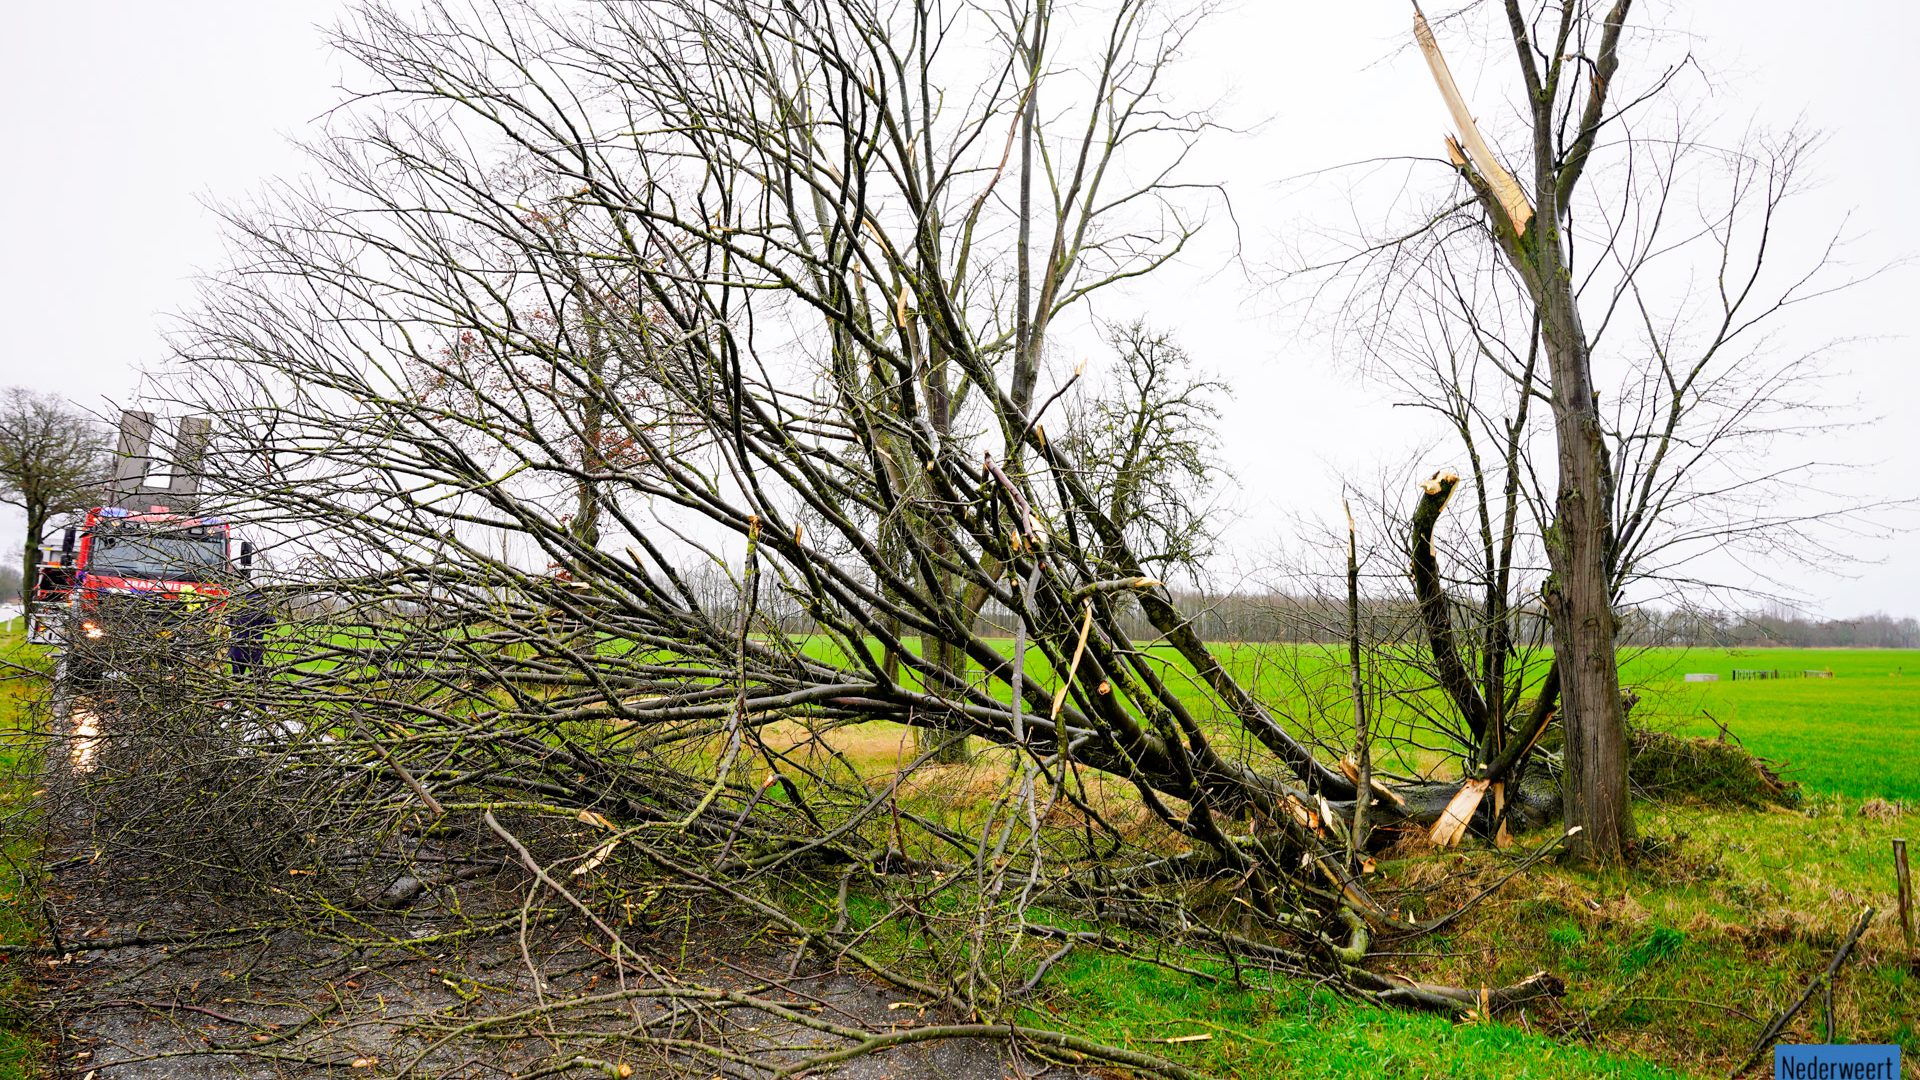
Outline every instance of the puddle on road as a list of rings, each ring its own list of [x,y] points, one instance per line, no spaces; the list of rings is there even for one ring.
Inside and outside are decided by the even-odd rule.
[[[70,759],[74,772],[82,774],[90,773],[95,768],[100,742],[100,728],[98,715],[90,709],[77,706],[71,709]]]

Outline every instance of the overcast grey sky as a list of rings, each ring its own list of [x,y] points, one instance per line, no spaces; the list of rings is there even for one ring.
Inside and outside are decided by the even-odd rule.
[[[163,359],[163,315],[190,302],[195,270],[220,264],[223,248],[206,200],[244,201],[266,178],[304,170],[293,143],[339,98],[342,74],[316,24],[330,22],[345,5],[281,0],[183,0],[167,4],[102,2],[16,6],[0,46],[0,195],[9,217],[0,264],[0,382],[61,393],[93,408],[128,398],[140,368]],[[1189,49],[1195,87],[1228,94],[1222,118],[1260,126],[1254,135],[1218,139],[1197,164],[1231,189],[1248,257],[1254,261],[1319,204],[1287,200],[1277,180],[1347,160],[1436,153],[1448,125],[1419,54],[1407,48],[1410,9],[1403,0],[1329,4],[1247,1],[1215,17]],[[1920,252],[1920,214],[1910,194],[1920,167],[1920,127],[1911,116],[1912,50],[1920,15],[1906,2],[1855,2],[1810,15],[1804,3],[1713,0],[1695,4],[1640,4],[1638,20],[1689,35],[1720,89],[1702,105],[1730,118],[1783,126],[1799,119],[1828,133],[1817,213],[1855,215],[1853,262],[1864,267]],[[1268,549],[1293,515],[1324,516],[1338,505],[1338,473],[1373,469],[1404,448],[1407,436],[1380,394],[1325,358],[1324,347],[1239,274],[1219,272],[1220,234],[1209,249],[1136,300],[1236,387],[1222,422],[1223,441],[1240,477],[1231,543],[1250,559]],[[1916,271],[1896,271],[1833,301],[1795,334],[1863,339],[1837,358],[1836,395],[1860,398],[1867,424],[1833,436],[1822,456],[1862,464],[1855,487],[1886,498],[1920,496],[1920,375],[1911,325]],[[1897,541],[1860,541],[1848,576],[1793,572],[1813,607],[1829,614],[1920,613],[1920,563]],[[0,514],[0,554],[18,551],[19,516]],[[1465,91],[1475,96],[1472,55],[1455,55]]]

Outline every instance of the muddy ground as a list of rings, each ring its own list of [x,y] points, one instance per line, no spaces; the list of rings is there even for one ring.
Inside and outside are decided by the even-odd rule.
[[[423,942],[417,948],[361,947],[294,927],[253,927],[202,896],[159,897],[125,889],[112,865],[69,856],[56,870],[48,897],[68,953],[41,966],[57,1038],[55,1076],[112,1080],[409,1075],[469,1078],[541,1076],[764,1076],[766,1071],[701,1053],[635,1052],[569,1033],[578,1028],[676,1027],[689,1037],[767,1065],[792,1064],[821,1051],[850,1044],[754,1009],[686,1011],[677,1022],[657,1003],[571,1009],[547,1023],[534,1021],[476,1028],[473,1021],[597,994],[656,978],[665,983],[757,992],[797,1012],[878,1033],[953,1020],[869,979],[808,964],[788,976],[788,959],[729,947],[747,927],[707,927],[673,942],[673,953],[619,970],[571,918],[551,920],[522,936],[516,931],[442,945],[431,939],[466,921],[448,918],[453,902],[470,916],[490,899],[517,906],[518,897],[489,881],[464,883],[458,899],[438,889],[410,911],[368,920]],[[864,1078],[994,1078],[1068,1075],[1009,1052],[1003,1043],[969,1039],[903,1045],[846,1062],[833,1075]]]
[[[529,906],[526,874],[500,852],[437,851],[415,878],[396,876],[381,890],[324,911],[233,888],[216,874],[153,873],[124,835],[103,844],[84,785],[50,777],[44,907],[52,950],[36,967],[57,1077],[90,1080],[414,1076],[458,1078],[629,1076],[763,1077],[821,1054],[857,1046],[849,1031],[896,1036],[959,1020],[863,973],[829,965],[810,952],[796,961],[789,942],[762,925],[687,906],[680,916],[621,928],[622,941],[638,955],[613,962],[606,937],[550,895]],[[812,1073],[861,1078],[989,1078],[1081,1075],[1024,1055],[1002,1039],[968,1038],[905,1042],[823,1067]],[[621,988],[697,995],[745,994],[756,1003],[620,998]]]

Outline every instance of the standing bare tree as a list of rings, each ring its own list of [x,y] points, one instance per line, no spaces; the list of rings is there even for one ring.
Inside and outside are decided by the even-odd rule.
[[[110,473],[110,452],[106,438],[93,420],[61,399],[12,386],[0,401],[0,501],[22,508],[26,517],[21,587],[23,604],[30,613],[39,566],[40,548],[49,521],[58,514],[87,505]]]
[[[1837,235],[1799,265],[1780,266],[1786,204],[1803,188],[1807,159],[1818,141],[1796,130],[1774,137],[1747,132],[1727,146],[1711,141],[1701,114],[1682,115],[1684,57],[1643,65],[1654,73],[1629,93],[1619,91],[1624,1],[1604,13],[1575,4],[1503,5],[1495,33],[1515,37],[1524,89],[1517,142],[1531,148],[1521,179],[1511,175],[1464,103],[1423,16],[1415,32],[1463,135],[1448,141],[1450,166],[1462,187],[1434,200],[1415,223],[1394,222],[1321,267],[1346,277],[1356,351],[1405,401],[1437,419],[1448,463],[1404,509],[1398,497],[1373,504],[1392,532],[1406,536],[1430,673],[1460,721],[1466,766],[1496,794],[1557,712],[1565,726],[1563,789],[1566,817],[1588,859],[1610,861],[1633,835],[1626,785],[1625,709],[1616,656],[1617,610],[1629,590],[1693,599],[1709,587],[1697,564],[1709,552],[1749,552],[1766,561],[1827,552],[1820,530],[1856,509],[1809,497],[1818,459],[1780,460],[1779,443],[1828,417],[1810,405],[1822,350],[1776,355],[1769,332],[1788,311],[1853,282],[1836,260]],[[1458,488],[1470,494],[1470,513],[1451,526],[1446,513]]]
[[[1547,395],[1554,417],[1559,488],[1545,546],[1552,572],[1541,593],[1554,627],[1554,645],[1566,734],[1566,823],[1580,829],[1574,850],[1591,862],[1616,861],[1634,831],[1626,778],[1626,741],[1614,641],[1616,632],[1612,583],[1614,478],[1593,378],[1590,341],[1582,321],[1567,229],[1577,186],[1603,128],[1621,108],[1608,99],[1619,64],[1618,46],[1632,0],[1619,0],[1603,15],[1582,0],[1557,0],[1525,10],[1519,0],[1504,0],[1530,125],[1531,203],[1481,137],[1455,90],[1447,94],[1467,149],[1450,139],[1449,150],[1490,223],[1491,236],[1516,273],[1536,311],[1548,369]],[[1423,17],[1415,27],[1445,93],[1453,85]]]

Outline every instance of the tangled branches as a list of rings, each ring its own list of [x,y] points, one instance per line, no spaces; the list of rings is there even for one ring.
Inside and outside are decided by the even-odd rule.
[[[130,837],[174,836],[173,866],[252,879],[306,920],[401,939],[381,915],[436,898],[440,935],[519,934],[537,1001],[475,1024],[585,1024],[651,1002],[594,1037],[776,1074],[919,1038],[989,1036],[1178,1076],[1177,1066],[1006,1023],[1051,968],[1079,948],[1139,955],[1213,980],[1263,970],[1317,977],[1361,999],[1457,1012],[1504,1007],[1558,987],[1547,978],[1491,994],[1409,984],[1364,967],[1371,940],[1421,931],[1369,891],[1357,860],[1397,822],[1431,823],[1461,785],[1411,785],[1374,804],[1375,834],[1347,843],[1356,783],[1329,765],[1200,639],[1080,461],[1046,423],[1071,379],[1042,394],[1048,326],[1075,302],[1169,259],[1197,224],[1175,171],[1206,118],[1165,113],[1154,86],[1188,28],[1130,0],[1113,5],[1101,34],[1057,35],[1051,6],[943,12],[922,4],[732,2],[611,5],[578,22],[523,9],[482,24],[431,11],[418,25],[374,8],[341,34],[383,103],[315,153],[327,181],[232,222],[244,259],[211,283],[157,392],[222,419],[207,448],[209,501],[257,539],[271,562],[234,601],[275,610],[261,665],[132,660],[152,643],[132,636],[109,668],[140,669],[89,698],[108,732],[159,755],[111,770]],[[758,991],[683,984],[626,935],[636,914],[669,893],[777,933],[800,961],[856,967],[961,1019],[892,1036],[821,1020]],[[546,1002],[526,929],[544,917],[585,925],[621,989]],[[750,1008],[840,1042],[796,1064],[680,1033],[689,1014]],[[467,871],[505,876],[517,906],[458,901]],[[1138,606],[1158,640],[1134,641],[1120,616]],[[967,739],[988,748],[969,766],[952,762]]]

